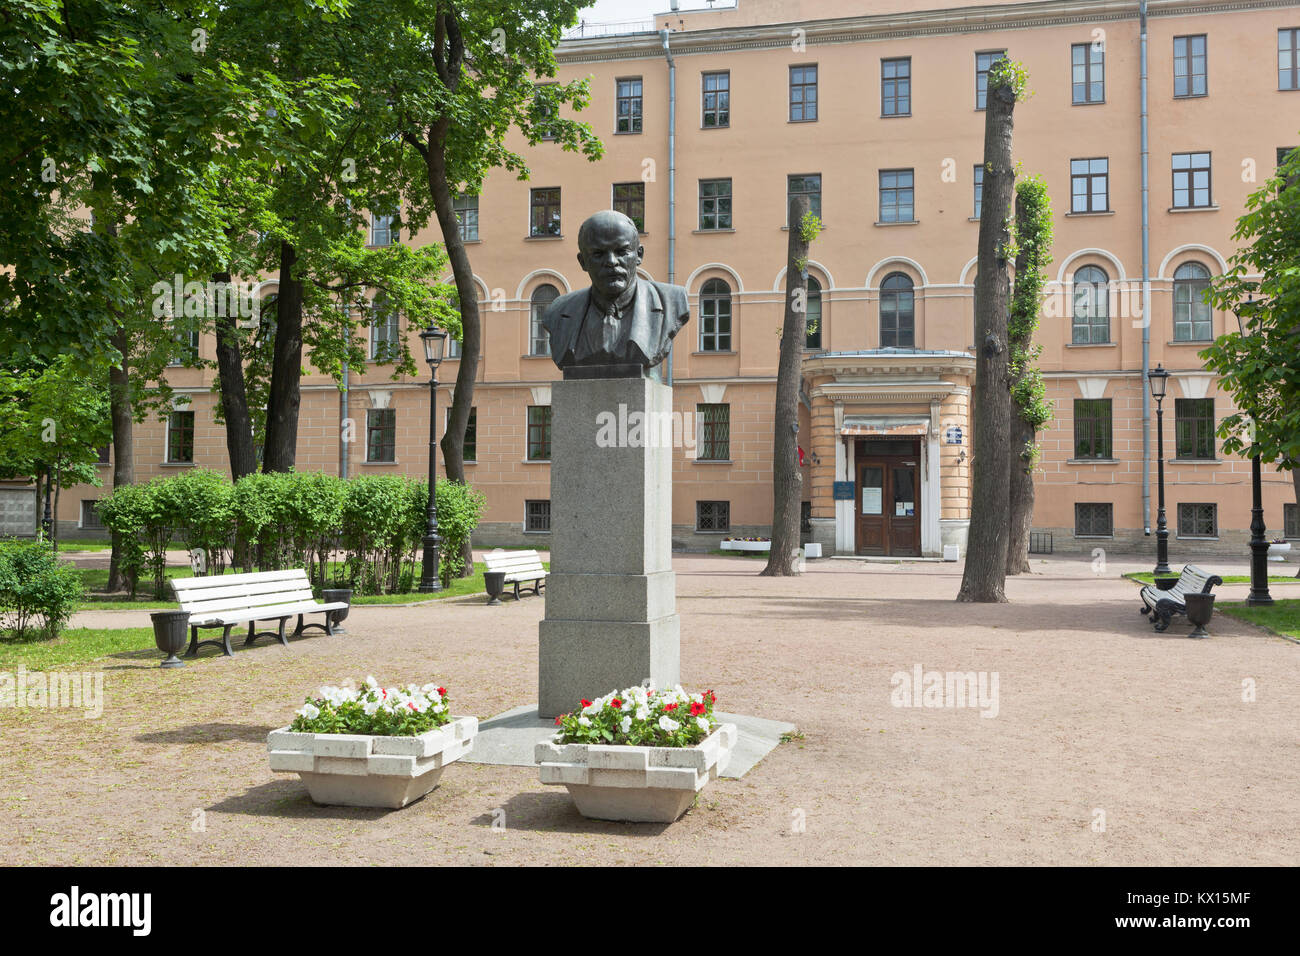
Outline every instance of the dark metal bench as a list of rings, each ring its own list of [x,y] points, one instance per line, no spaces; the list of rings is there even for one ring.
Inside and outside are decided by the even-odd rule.
[[[1140,592],[1143,605],[1139,612],[1149,616],[1156,632],[1164,632],[1169,626],[1173,615],[1186,615],[1185,596],[1189,594],[1210,594],[1214,586],[1223,584],[1221,576],[1210,574],[1193,565],[1186,565],[1175,584],[1167,590],[1161,590],[1154,585],[1146,585]]]

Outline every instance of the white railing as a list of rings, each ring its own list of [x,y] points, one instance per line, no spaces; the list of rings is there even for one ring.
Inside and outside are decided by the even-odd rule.
[[[582,20],[576,25],[563,33],[562,38],[568,40],[637,33],[650,32],[655,32],[655,23],[654,19],[610,22],[597,22]]]

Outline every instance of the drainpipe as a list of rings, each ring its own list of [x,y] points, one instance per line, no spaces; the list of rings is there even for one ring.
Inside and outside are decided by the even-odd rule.
[[[342,366],[342,387],[340,392],[339,473],[340,478],[348,479],[349,453],[348,443],[345,439],[349,414],[349,367],[346,359]]]
[[[1151,446],[1150,428],[1151,422],[1151,399],[1147,376],[1149,372],[1151,312],[1149,188],[1148,52],[1147,11],[1146,0],[1139,0],[1140,33],[1141,223],[1142,291],[1142,383],[1143,454],[1142,487],[1144,534],[1151,535],[1151,497],[1150,480]]]
[[[675,284],[675,243],[676,229],[675,206],[675,160],[676,150],[675,133],[676,111],[676,69],[669,43],[670,32],[666,27],[660,31],[661,41],[669,72],[668,122],[668,225],[667,250],[667,283],[671,285]],[[671,385],[673,381],[673,353],[670,349],[667,359],[667,384]]]

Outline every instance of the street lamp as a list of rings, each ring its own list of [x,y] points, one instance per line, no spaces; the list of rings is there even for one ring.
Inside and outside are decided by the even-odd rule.
[[[1163,447],[1163,418],[1162,403],[1166,393],[1168,373],[1159,363],[1156,370],[1148,370],[1147,375],[1151,395],[1157,401],[1158,474],[1157,562],[1153,573],[1157,575],[1170,573],[1168,562],[1168,534],[1165,509],[1164,466]]]
[[[436,500],[436,455],[437,369],[443,358],[447,332],[432,324],[420,333],[426,360],[431,370],[430,390],[431,404],[429,438],[429,456],[427,526],[423,541],[422,575],[418,591],[424,593],[441,591],[438,567],[440,540],[437,527]]]
[[[1252,511],[1250,548],[1251,552],[1251,586],[1247,601],[1248,605],[1270,605],[1274,603],[1268,588],[1268,557],[1269,543],[1265,535],[1266,527],[1263,514],[1261,462],[1257,437],[1257,417],[1253,408],[1251,409]],[[1247,302],[1234,311],[1242,337],[1246,336],[1246,319],[1243,315],[1249,316],[1256,306],[1252,296],[1248,296]]]

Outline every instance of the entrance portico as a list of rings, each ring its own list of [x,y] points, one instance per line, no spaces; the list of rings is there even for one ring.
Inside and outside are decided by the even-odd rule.
[[[964,552],[969,521],[970,437],[968,406],[975,359],[966,352],[886,349],[815,354],[804,360],[803,377],[811,425],[811,506],[812,540],[821,543],[824,551],[842,555],[941,556],[943,545],[956,544]]]

